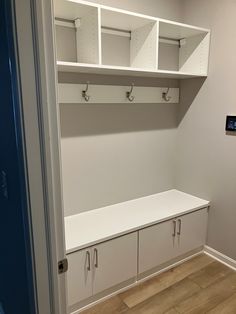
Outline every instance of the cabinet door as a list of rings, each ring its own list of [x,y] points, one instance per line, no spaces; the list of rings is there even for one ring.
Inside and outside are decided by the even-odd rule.
[[[208,216],[208,208],[203,209],[199,210],[181,217],[177,219],[177,236],[176,234],[177,239],[176,243],[178,252],[179,255],[183,254],[195,249],[204,245],[206,241],[207,224]]]
[[[67,254],[68,264],[67,280],[68,302],[69,306],[73,305],[80,301],[89,297],[92,295],[92,266],[91,253],[91,249],[87,249],[72,253],[68,255]]]
[[[158,224],[151,227],[146,228],[140,231],[139,232],[139,274],[140,274],[170,260],[176,256],[175,241],[176,237],[175,236],[175,225],[176,221],[175,220],[169,221]]]
[[[94,267],[93,280],[93,294],[96,294],[100,292],[125,281],[137,276],[137,231],[128,235],[100,244],[93,248],[93,263]]]

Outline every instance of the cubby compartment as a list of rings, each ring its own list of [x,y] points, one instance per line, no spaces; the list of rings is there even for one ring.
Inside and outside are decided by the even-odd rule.
[[[57,57],[58,61],[73,62],[91,64],[99,64],[99,38],[100,34],[99,17],[99,9],[95,6],[85,5],[68,1],[55,1],[55,13]]]
[[[208,30],[203,29],[181,24],[172,22],[164,21],[160,20],[159,25],[159,38],[158,69],[165,71],[175,71],[192,74],[207,75],[208,65],[208,59],[210,38],[210,34]]]
[[[56,45],[57,59],[61,61],[72,62],[77,62],[77,56],[76,39],[76,35],[75,28],[71,27],[63,26],[62,23],[58,23],[55,28],[56,30]]]
[[[102,65],[108,65],[126,67],[156,70],[157,68],[158,31],[158,24],[156,20],[129,14],[114,10],[110,10],[101,8],[101,36],[102,58]]]

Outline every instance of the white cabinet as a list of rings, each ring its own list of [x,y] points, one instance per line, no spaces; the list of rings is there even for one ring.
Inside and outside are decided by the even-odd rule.
[[[67,282],[68,298],[68,302],[69,306],[70,306],[78,302],[91,296],[92,294],[92,284],[91,261],[91,249],[87,249],[78,251],[71,254],[67,255],[68,263]]]
[[[93,288],[93,294],[96,294],[109,288],[125,281],[131,278],[136,277],[137,273],[137,232],[100,244],[93,248],[94,253],[93,256],[94,271]]]
[[[206,237],[208,209],[205,208],[194,212],[174,219],[170,221],[164,222],[148,228],[139,231],[139,274],[156,267],[176,257],[198,248],[205,244]]]
[[[177,219],[176,240],[177,238],[177,251],[178,255],[184,254],[201,246],[205,244],[207,227],[208,211],[206,207],[205,209],[199,210],[187,215],[182,216]]]
[[[167,221],[144,229],[139,231],[139,273],[142,273],[157,266],[170,260],[175,257],[176,253],[176,244],[175,246],[176,239],[175,235],[176,225],[176,220],[171,221]]]
[[[153,269],[180,256],[204,245],[206,237],[208,211],[207,207],[193,212],[168,220],[135,232],[102,243],[70,254],[68,256],[68,263],[69,267],[67,275],[68,287],[68,300],[69,306],[76,305],[81,301],[133,278],[135,282],[137,274],[141,274]]]
[[[68,271],[67,275],[68,299],[69,306],[75,305],[81,301],[86,299],[97,293],[101,292],[118,284],[126,281],[132,278],[136,278],[137,272],[137,231],[128,235],[108,241],[93,247],[72,253],[68,255]]]

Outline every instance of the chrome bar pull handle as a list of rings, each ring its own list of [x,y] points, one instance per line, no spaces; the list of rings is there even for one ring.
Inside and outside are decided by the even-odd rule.
[[[95,268],[98,268],[98,251],[95,247],[94,251],[95,259],[95,265],[94,263]]]
[[[175,237],[176,235],[176,220],[173,220],[173,232],[172,236]]]
[[[181,235],[182,221],[181,219],[178,219],[178,230],[177,235]]]
[[[91,266],[90,253],[89,251],[86,251],[86,259],[88,262],[87,271],[90,271],[91,270]]]

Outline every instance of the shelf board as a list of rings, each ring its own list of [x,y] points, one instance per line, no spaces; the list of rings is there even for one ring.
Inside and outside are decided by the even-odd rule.
[[[89,6],[71,1],[60,0],[56,0],[55,2],[54,0],[54,7],[55,17],[73,21],[76,19],[81,18],[90,14],[91,10],[97,10],[99,9],[95,6],[89,5]]]
[[[128,31],[132,31],[136,29],[144,26],[150,23],[154,23],[158,22],[155,19],[151,18],[146,18],[126,13],[114,11],[115,10],[102,9],[101,12],[101,20],[102,26],[108,27],[111,28],[120,29]],[[122,20],[122,25],[121,23]]]
[[[199,35],[206,35],[210,32],[208,29],[200,28],[195,26],[187,25],[184,24],[171,21],[164,20],[160,20],[159,25],[159,36],[173,39],[177,40],[181,40],[181,39]]]
[[[181,79],[199,77],[205,77],[208,75],[206,74],[190,73],[192,74],[181,72],[175,71],[157,70],[153,70],[136,68],[117,66],[90,64],[81,63],[73,62],[57,61],[57,68],[59,72],[68,72],[87,73],[107,75],[136,76],[150,77],[171,78]]]

